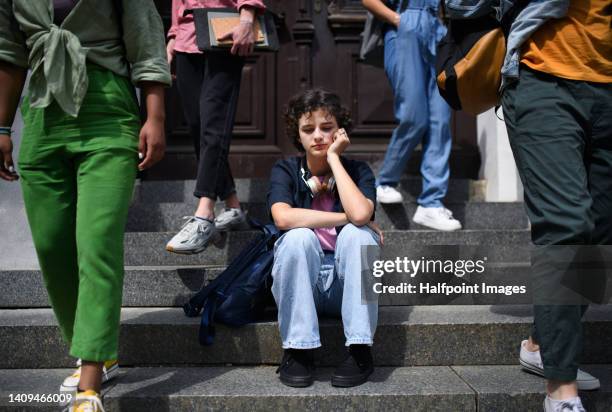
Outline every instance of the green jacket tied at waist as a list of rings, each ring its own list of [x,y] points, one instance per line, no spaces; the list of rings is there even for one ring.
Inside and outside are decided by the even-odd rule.
[[[88,87],[86,61],[94,63],[122,76],[130,77],[134,84],[143,81],[153,81],[171,85],[171,78],[166,57],[163,25],[152,0],[123,0],[122,29],[113,0],[80,0],[60,26],[53,24],[53,2],[49,0],[0,0],[0,60],[32,70],[29,87],[31,107],[45,108],[55,100],[64,111],[72,116],[77,117]]]

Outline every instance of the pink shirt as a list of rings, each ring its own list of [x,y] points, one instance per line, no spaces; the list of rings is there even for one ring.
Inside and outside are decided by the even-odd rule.
[[[195,25],[193,19],[193,15],[183,16],[185,10],[200,8],[232,8],[240,10],[244,6],[250,6],[264,10],[263,0],[172,0],[172,23],[167,35],[168,39],[175,38],[175,51],[189,53],[201,53],[196,44],[195,29]]]
[[[314,229],[315,234],[319,240],[320,243],[323,250],[331,251],[335,251],[337,235],[335,227],[331,227],[329,228],[318,228]],[[333,211],[333,207],[335,202],[334,194],[329,192],[324,192],[314,198],[311,204],[311,209],[322,211]]]

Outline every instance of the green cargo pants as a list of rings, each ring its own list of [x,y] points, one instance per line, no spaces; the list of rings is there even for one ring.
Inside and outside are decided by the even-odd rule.
[[[137,170],[137,146],[140,121],[137,106],[128,80],[98,67],[88,65],[89,89],[78,117],[74,118],[64,114],[56,103],[44,109],[31,108],[27,101],[22,105],[25,127],[18,161],[26,210],[34,243],[51,303],[64,337],[70,344],[70,355],[89,361],[117,360],[118,339],[123,280],[123,238],[128,209]]]
[[[567,245],[612,244],[612,85],[569,80],[531,70],[522,66],[519,81],[509,86],[504,92],[502,99],[505,120],[513,153],[524,188],[526,209],[531,223],[532,240],[536,247],[547,245]],[[587,307],[583,305],[536,305],[534,309],[534,329],[531,336],[540,344],[545,376],[550,380],[569,381],[575,380],[582,347],[581,319]]]

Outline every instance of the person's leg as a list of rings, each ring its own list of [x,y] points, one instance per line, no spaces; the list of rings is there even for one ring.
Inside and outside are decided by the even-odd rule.
[[[318,239],[312,230],[305,228],[298,228],[287,231],[276,243],[274,249],[274,263],[272,271],[273,282],[272,292],[278,307],[278,319],[283,349],[313,349],[321,346],[317,313],[314,296],[322,259],[324,255]]]
[[[196,156],[199,162],[200,156],[200,132],[201,128],[200,115],[200,98],[205,69],[204,58],[202,55],[183,53],[176,53],[176,83],[183,110],[183,114],[187,123],[189,134],[192,139]]]
[[[422,142],[423,154],[420,171],[423,179],[423,186],[422,191],[417,201],[421,206],[428,208],[439,208],[444,206],[442,202],[447,192],[450,173],[449,168],[449,159],[452,142],[449,124],[451,113],[450,108],[441,96],[438,89],[435,73],[435,69],[432,64],[429,68],[427,77],[429,113],[429,132],[425,134]]]
[[[177,85],[183,108],[183,112],[188,126],[189,133],[193,141],[196,157],[198,161],[198,171],[202,162],[201,153],[201,143],[202,135],[200,103],[205,75],[205,57],[199,54],[177,53],[176,57]],[[214,200],[209,198],[199,197],[198,205],[194,215],[202,218],[213,219]]]
[[[282,383],[292,387],[307,387],[313,383],[314,360],[313,349],[321,346],[317,312],[317,300],[318,296],[317,283],[324,255],[318,239],[312,230],[305,228],[298,228],[287,231],[276,243],[274,249],[274,262],[272,272],[273,281],[272,292],[278,307],[278,319],[282,345],[284,352],[277,372]]]
[[[591,210],[593,215],[594,227],[591,241],[595,245],[612,245],[612,179],[608,178],[612,175],[612,86],[591,84],[585,87],[593,89],[593,95],[598,103],[593,109],[593,120],[591,128],[591,140],[590,147],[587,153],[588,177],[590,194],[593,200]],[[538,332],[534,324],[531,335],[525,345],[527,350],[531,352],[536,352],[540,351]],[[589,378],[579,372],[578,388],[585,386],[581,380]],[[580,314],[581,318],[587,310],[588,305],[582,305]],[[600,385],[589,382],[591,388]]]
[[[45,141],[44,136],[30,133],[31,127],[27,118],[19,158],[19,169],[25,206],[34,244],[51,305],[64,338],[69,344],[72,342],[79,283],[76,240],[75,235],[76,225],[75,221],[76,211],[76,183],[73,170],[74,166],[63,150],[63,145]],[[43,121],[41,112],[39,120]]]
[[[419,144],[429,128],[429,110],[427,104],[423,104],[423,98],[428,94],[428,86],[426,82],[428,68],[422,57],[420,41],[416,29],[421,11],[408,10],[401,14],[400,28],[396,30],[390,29],[385,35],[385,70],[394,93],[394,113],[399,125],[394,130],[381,167],[378,174],[376,186],[396,186],[399,181],[411,154],[415,147]]]
[[[364,255],[366,246],[379,250],[377,235],[367,226],[357,227],[350,223],[344,226],[337,239],[335,255],[336,263],[334,284],[335,282],[342,292],[331,297],[331,301],[342,302],[340,307],[346,341],[346,346],[357,344],[372,345],[378,318],[378,304],[376,300],[366,301],[366,296],[372,296],[364,293],[364,276],[372,276],[362,266],[367,255]],[[370,258],[375,258],[374,254],[369,254]],[[373,263],[368,262],[370,269]]]
[[[537,249],[549,245],[569,245],[590,244],[593,230],[593,223],[591,211],[592,200],[588,188],[588,179],[583,154],[589,138],[583,127],[588,123],[588,111],[567,86],[568,82],[523,68],[519,83],[508,87],[503,96],[504,116],[513,152],[525,191],[525,204],[531,224],[532,240]],[[539,305],[536,300],[534,308],[534,317],[537,342],[540,346],[545,375],[551,384],[548,392],[564,398],[578,395],[575,383],[582,340],[580,319],[584,309],[579,305]],[[559,271],[549,273],[551,288],[558,281]]]
[[[377,295],[370,293],[367,289],[372,278],[371,270],[374,260],[378,259],[380,249],[377,235],[368,227],[357,227],[352,224],[346,224],[338,236],[335,253],[335,271],[333,283],[325,295],[327,311],[333,313],[338,311],[341,315],[346,339],[347,353],[345,358],[333,372],[331,382],[333,386],[344,387],[356,386],[366,382],[369,376],[374,370],[372,353],[370,347],[373,343],[373,339],[377,324],[378,306]]]
[[[124,251],[123,240],[126,221],[134,180],[136,176],[137,156],[136,142],[115,146],[110,138],[107,147],[76,153],[76,160],[78,200],[76,226],[79,268],[79,295],[76,314],[73,339],[70,352],[74,356],[83,359],[83,366],[80,389],[93,389],[99,392],[100,374],[94,374],[97,370],[102,371],[102,361],[118,358],[118,342],[124,271],[123,262]]]
[[[588,84],[588,88],[593,91],[594,99],[597,103],[593,108],[593,121],[591,127],[591,149],[589,165],[589,185],[591,196],[593,200],[592,211],[595,226],[593,232],[592,244],[612,245],[612,114],[612,84]]]
[[[206,64],[205,75],[200,97],[201,139],[200,158],[195,195],[199,197],[205,197],[211,200],[205,205],[207,214],[212,215],[214,211],[214,203],[219,196],[223,201],[235,193],[235,185],[229,167],[228,156],[239,95],[242,69],[244,62],[242,58],[211,53],[206,58]]]

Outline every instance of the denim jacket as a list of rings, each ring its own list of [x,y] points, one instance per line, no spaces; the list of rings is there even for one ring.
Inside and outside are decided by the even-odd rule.
[[[518,79],[521,46],[548,20],[561,18],[566,15],[569,5],[569,0],[531,0],[512,23],[507,41],[507,48],[503,66],[501,70],[502,78],[502,89],[508,82]],[[494,12],[498,20],[513,6],[516,0],[445,0],[447,16],[454,19],[463,19],[476,18]]]

